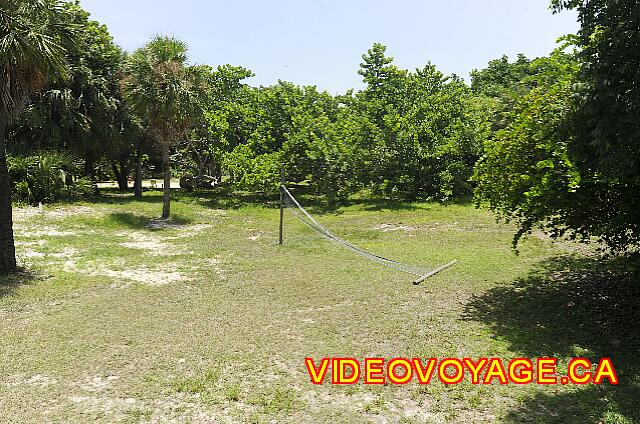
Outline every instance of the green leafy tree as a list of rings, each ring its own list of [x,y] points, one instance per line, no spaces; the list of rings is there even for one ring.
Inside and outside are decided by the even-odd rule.
[[[54,0],[0,0],[0,7],[0,274],[5,274],[16,269],[16,264],[13,234],[11,184],[7,166],[6,149],[6,128],[9,120],[16,117],[24,108],[30,95],[44,87],[48,80],[69,75],[65,60],[66,52],[64,46],[70,38],[73,27],[69,21],[61,2]]]
[[[565,7],[578,9],[581,26],[578,36],[565,37],[565,44],[549,57],[533,60],[515,85],[526,89],[500,123],[501,127],[485,145],[485,155],[477,167],[475,177],[478,185],[476,193],[479,202],[485,202],[503,218],[514,221],[520,225],[513,243],[538,225],[553,237],[565,236],[587,242],[595,237],[613,252],[633,250],[640,240],[640,214],[636,211],[640,194],[640,172],[638,150],[640,99],[636,71],[640,65],[636,51],[640,38],[637,31],[638,6],[632,2],[614,1],[553,1],[557,11]],[[568,44],[578,45],[574,52],[565,53]]]
[[[405,80],[407,72],[396,67],[393,63],[393,58],[386,56],[386,46],[375,42],[374,45],[362,57],[363,61],[358,72],[363,78],[367,88],[360,93],[360,97],[364,100],[361,104],[365,106],[368,114],[378,126],[384,126],[384,115],[388,113],[390,107],[402,110]]]
[[[376,192],[389,196],[404,198],[413,198],[422,196],[447,197],[462,195],[471,191],[468,182],[475,162],[479,156],[486,128],[483,109],[476,103],[468,86],[457,76],[445,76],[431,64],[411,72],[396,68],[392,63],[392,58],[386,57],[384,46],[376,44],[363,57],[360,72],[366,85],[365,89],[357,94],[355,105],[374,127],[369,127],[370,136],[360,141],[358,148],[364,156],[365,171],[362,180]]]
[[[171,151],[172,147],[184,138],[190,125],[203,111],[203,96],[207,91],[207,67],[187,66],[187,45],[183,42],[172,37],[157,36],[142,48],[135,51],[130,58],[126,77],[123,82],[123,86],[126,98],[137,115],[144,118],[148,125],[148,130],[161,151],[164,169],[164,200],[162,217],[166,219],[170,217]]]
[[[186,142],[181,150],[187,167],[191,169],[194,178],[191,184],[197,187],[209,187],[212,181],[220,183],[222,179],[222,164],[224,155],[240,144],[245,144],[253,131],[251,124],[254,113],[254,105],[252,101],[253,91],[243,80],[252,76],[252,72],[244,68],[226,65],[210,71],[209,79],[210,89],[207,100],[205,113],[200,116],[200,120],[193,123]],[[209,171],[209,175],[204,174]]]
[[[586,199],[580,189],[582,182],[581,177],[569,155],[568,147],[573,137],[565,126],[572,107],[572,96],[579,65],[573,56],[558,50],[548,58],[540,58],[535,60],[545,71],[535,77],[546,84],[538,84],[525,95],[519,99],[507,119],[509,123],[486,142],[484,155],[476,167],[474,178],[477,182],[476,197],[478,202],[486,202],[503,220],[516,222],[520,227],[514,238],[514,247],[522,236],[539,225],[556,237],[567,234],[577,237],[580,228],[569,229],[565,223],[572,219],[575,210],[585,207]]]
[[[488,107],[491,115],[491,130],[496,131],[505,127],[508,123],[511,111],[519,99],[531,90],[531,81],[528,77],[536,73],[529,59],[520,54],[514,62],[510,62],[508,56],[504,55],[499,59],[490,61],[486,68],[479,70],[475,69],[471,73],[471,89],[476,96],[484,100]]]
[[[231,183],[238,188],[249,189],[272,190],[278,187],[280,163],[284,164],[288,181],[308,184],[313,191],[333,199],[339,194],[343,195],[357,176],[353,169],[347,170],[349,162],[342,153],[353,148],[349,141],[337,135],[338,123],[343,115],[337,100],[327,92],[321,92],[312,86],[301,87],[287,82],[280,81],[275,86],[255,88],[248,93],[243,90],[234,105],[224,106],[225,113],[223,121],[220,114],[214,111],[211,116],[212,127],[223,129],[221,134],[225,151],[223,163],[230,177]]]
[[[556,12],[566,8],[577,10],[581,27],[575,40],[580,49],[578,56],[581,65],[576,94],[577,101],[570,119],[574,137],[569,147],[571,155],[584,178],[592,182],[593,202],[600,206],[594,210],[601,223],[591,223],[586,226],[589,233],[599,237],[615,250],[623,251],[640,244],[640,214],[637,209],[640,201],[640,84],[638,79],[640,35],[640,6],[637,1],[611,0],[553,0]]]

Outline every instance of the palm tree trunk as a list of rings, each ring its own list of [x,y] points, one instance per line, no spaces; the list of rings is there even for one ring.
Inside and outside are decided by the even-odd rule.
[[[137,151],[136,162],[136,168],[134,188],[134,195],[136,199],[142,199],[142,149],[138,147]]]
[[[163,145],[163,153],[164,175],[164,199],[162,219],[168,219],[170,215],[170,196],[171,174],[170,151],[170,146],[168,142],[164,142]]]
[[[11,188],[10,178],[7,166],[6,155],[6,135],[7,117],[4,113],[0,112],[0,275],[5,275],[15,270],[17,266],[15,254],[15,248],[13,234]]]

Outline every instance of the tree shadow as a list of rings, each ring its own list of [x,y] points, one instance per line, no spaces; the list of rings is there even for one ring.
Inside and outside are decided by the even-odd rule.
[[[133,213],[125,212],[120,212],[116,213],[111,213],[108,215],[108,219],[115,222],[119,225],[134,229],[142,229],[146,228],[150,221],[150,218],[139,215]]]
[[[562,256],[544,261],[529,275],[508,286],[496,287],[473,299],[465,308],[465,318],[489,325],[497,336],[508,341],[512,350],[530,358],[543,356],[558,357],[587,357],[596,363],[602,356],[611,358],[618,373],[620,385],[610,385],[607,381],[600,386],[590,385],[578,390],[553,394],[543,393],[527,399],[506,417],[509,422],[630,422],[640,422],[640,287],[638,275],[631,272],[629,260]]]
[[[172,216],[170,220],[163,220],[155,218],[152,218],[128,212],[113,212],[108,215],[109,220],[116,223],[117,226],[124,226],[133,229],[139,229],[156,230],[164,228],[178,228],[189,224],[193,222],[191,219],[175,213]]]
[[[290,189],[292,193],[304,208],[315,214],[341,214],[343,208],[354,206],[369,212],[394,211],[412,211],[428,209],[428,202],[437,202],[429,198],[409,200],[394,199],[360,193],[345,199],[340,199],[330,202],[326,196],[318,195],[311,192],[305,187],[295,187]],[[272,192],[260,191],[242,191],[234,190],[230,185],[223,185],[210,189],[197,189],[189,191],[182,189],[172,189],[172,200],[178,202],[193,203],[212,209],[236,210],[247,207],[258,207],[277,208],[279,204],[279,194],[276,190]],[[125,205],[135,202],[156,203],[162,203],[162,190],[148,189],[141,199],[136,199],[131,192],[123,192],[113,189],[102,189],[101,194],[87,198],[91,203]],[[471,197],[463,197],[438,202],[443,205],[472,205]]]
[[[132,192],[122,192],[114,190],[101,190],[100,194],[89,196],[86,198],[89,202],[99,204],[110,204],[123,205],[135,202],[150,203],[162,203],[162,192],[158,190],[146,190],[141,199],[136,199]],[[172,198],[178,195],[178,189],[172,190]]]
[[[9,296],[21,286],[33,284],[34,281],[38,279],[42,279],[42,276],[37,274],[32,271],[25,268],[20,268],[15,272],[6,276],[0,276],[0,298]]]
[[[195,203],[207,208],[216,209],[239,209],[244,207],[257,206],[278,207],[279,197],[278,193],[233,191],[230,187],[225,186],[221,186],[210,189],[197,189],[188,191],[183,189],[172,189],[171,197],[172,201],[190,203]],[[136,199],[133,194],[128,192],[124,193],[114,190],[104,190],[100,195],[89,198],[92,203],[126,205],[134,202],[157,203],[162,204],[162,196],[163,192],[159,189],[155,190],[146,190],[141,199]]]
[[[457,205],[462,206],[468,206],[473,204],[472,197],[462,197],[443,200],[438,200],[431,198],[420,198],[413,200],[408,200],[394,199],[375,197],[368,197],[361,199],[357,199],[353,201],[353,204],[362,205],[364,210],[377,212],[386,210],[397,211],[401,210],[408,211],[427,209],[426,203],[437,203],[443,206]]]
[[[260,206],[274,208],[279,206],[279,194],[275,192],[255,192],[235,191],[228,187],[219,187],[214,189],[204,190],[195,190],[189,195],[196,197],[203,206],[214,209],[240,209],[246,207],[251,207]]]

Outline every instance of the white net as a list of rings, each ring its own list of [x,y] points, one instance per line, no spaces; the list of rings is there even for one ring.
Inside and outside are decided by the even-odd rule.
[[[419,277],[413,282],[416,284],[455,264],[456,260],[433,269],[428,269],[412,265],[406,264],[393,260],[368,252],[361,248],[339,237],[334,234],[321,224],[310,214],[305,210],[286,187],[281,186],[284,207],[289,210],[299,219],[308,226],[329,240],[337,243],[355,253],[367,259],[389,268]]]

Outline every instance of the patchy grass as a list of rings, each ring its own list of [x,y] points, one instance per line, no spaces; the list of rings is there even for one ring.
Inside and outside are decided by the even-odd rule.
[[[24,271],[0,284],[0,422],[292,422],[565,422],[624,423],[640,421],[639,310],[640,288],[621,262],[604,262],[564,244],[554,245],[542,237],[529,237],[516,257],[510,249],[513,227],[496,224],[490,214],[466,204],[409,203],[356,199],[344,207],[329,210],[321,204],[309,207],[327,227],[361,247],[401,261],[431,267],[457,258],[460,263],[419,286],[411,285],[411,277],[372,264],[320,238],[287,214],[284,246],[277,246],[277,211],[274,198],[262,195],[213,193],[175,194],[173,222],[160,222],[161,198],[159,192],[147,192],[142,202],[114,193],[78,205],[16,210],[17,250]],[[556,355],[564,364],[570,356],[612,357],[620,375],[620,386],[474,386],[468,383],[448,387],[436,382],[428,386],[313,386],[308,379],[302,358],[330,356],[511,357]]]

